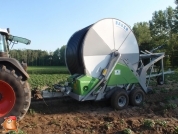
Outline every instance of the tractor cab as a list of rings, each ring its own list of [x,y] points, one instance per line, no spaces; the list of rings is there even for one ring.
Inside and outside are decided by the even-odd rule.
[[[8,50],[9,52],[8,47],[8,43],[7,39],[8,35],[8,31],[3,29],[0,29],[0,57],[8,57]]]
[[[25,38],[15,36],[11,35],[10,34],[9,29],[1,29],[0,27],[0,57],[9,57],[9,50],[10,50],[9,48],[12,43],[12,47],[10,48],[12,48],[14,44],[21,43],[28,45],[32,42],[31,41]]]

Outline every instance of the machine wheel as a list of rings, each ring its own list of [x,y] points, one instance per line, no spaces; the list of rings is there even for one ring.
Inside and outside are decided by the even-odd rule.
[[[16,73],[14,69],[7,69],[6,66],[2,65],[0,65],[0,122],[1,124],[4,120],[4,117],[12,116],[16,116],[18,120],[22,119],[28,110],[31,100],[31,91],[30,91],[28,83],[26,81],[22,81],[22,76]]]
[[[161,75],[157,77],[157,81],[158,85],[163,85],[164,84],[163,77]]]
[[[129,96],[130,102],[130,104],[134,106],[138,106],[142,104],[145,99],[145,95],[143,91],[140,89],[135,88],[135,89],[132,90]]]
[[[120,88],[116,91],[115,91],[111,97],[111,105],[114,109],[119,110],[126,108],[128,104],[129,100],[128,94],[127,94],[126,90]]]

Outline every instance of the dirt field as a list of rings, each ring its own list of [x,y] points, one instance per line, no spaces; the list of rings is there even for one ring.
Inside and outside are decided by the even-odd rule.
[[[162,134],[167,132],[169,134],[174,131],[174,127],[178,126],[178,108],[171,110],[165,111],[163,107],[163,103],[148,103],[141,107],[128,107],[127,109],[119,111],[115,111],[109,106],[104,102],[99,102],[95,103],[91,102],[81,102],[83,103],[72,101],[74,102],[68,101],[56,102],[47,106],[43,104],[38,105],[32,105],[31,108],[40,113],[33,113],[32,111],[26,116],[24,120],[20,122],[20,128],[29,134],[35,133],[58,134],[68,134],[72,133],[76,134],[89,133],[97,133],[101,134],[108,133],[121,133],[124,129],[129,128],[135,133],[139,134],[142,132],[146,134],[149,133],[155,134],[158,133]],[[146,125],[144,125],[145,119],[151,119],[156,123],[153,128],[146,127]],[[166,122],[165,126],[160,123],[165,121]]]
[[[116,111],[110,107],[109,103],[105,101],[96,102],[90,101],[84,102],[80,102],[66,98],[67,99],[62,99],[50,101],[46,101],[47,105],[43,102],[34,102],[32,103],[28,113],[23,120],[19,122],[20,126],[19,128],[28,134],[96,134],[123,134],[121,133],[130,134],[169,134],[177,132],[178,134],[178,99],[175,97],[170,98],[170,96],[178,96],[178,90],[159,90],[157,93],[151,94],[146,96],[146,100],[144,104],[140,107],[135,107],[129,106],[125,110]],[[160,86],[155,88],[162,89],[163,87]],[[164,87],[165,89],[168,87]]]

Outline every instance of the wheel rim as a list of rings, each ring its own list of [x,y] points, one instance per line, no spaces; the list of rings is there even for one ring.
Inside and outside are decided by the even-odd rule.
[[[11,111],[14,106],[16,98],[15,93],[13,89],[9,84],[4,81],[0,80],[0,117],[1,117],[5,115]]]
[[[126,105],[126,102],[127,100],[125,96],[120,96],[118,99],[118,106],[122,107]]]
[[[137,93],[135,97],[135,101],[137,104],[141,103],[143,98],[141,93]]]
[[[161,85],[164,84],[163,80],[160,80],[160,83]]]
[[[163,85],[164,83],[162,75],[161,77],[160,75],[157,79],[158,84]]]

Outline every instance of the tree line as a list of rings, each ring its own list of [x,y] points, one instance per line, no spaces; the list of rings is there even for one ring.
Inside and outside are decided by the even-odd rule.
[[[10,57],[13,58],[17,59],[20,62],[24,61],[25,62],[29,65],[27,66],[65,66],[65,61],[64,57],[65,49],[66,46],[65,45],[60,48],[58,48],[53,52],[49,52],[41,50],[36,50],[26,49],[22,50],[18,49],[19,50],[15,49],[10,51]]]
[[[155,11],[152,15],[152,20],[151,20],[148,22],[139,22],[134,24],[133,28],[132,28],[138,42],[140,50],[151,50],[161,45],[163,45],[162,49],[155,51],[158,52],[165,52],[165,53],[170,56],[164,59],[166,59],[166,65],[169,66],[173,66],[173,67],[178,65],[178,0],[175,0],[176,8],[169,7],[164,10]]]

